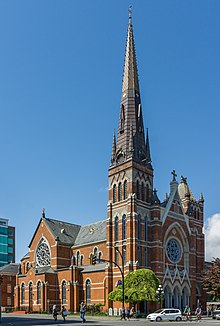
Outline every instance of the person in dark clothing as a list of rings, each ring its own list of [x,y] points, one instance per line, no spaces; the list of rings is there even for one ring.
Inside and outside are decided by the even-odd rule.
[[[57,321],[57,317],[58,313],[57,307],[58,306],[54,305],[52,311],[53,317],[55,321]]]
[[[126,316],[125,309],[126,308],[122,307],[121,314],[121,321],[122,319],[126,320]]]
[[[84,303],[82,302],[81,301],[80,310],[80,318],[82,319],[82,323],[85,323],[86,321],[85,317],[86,307]]]

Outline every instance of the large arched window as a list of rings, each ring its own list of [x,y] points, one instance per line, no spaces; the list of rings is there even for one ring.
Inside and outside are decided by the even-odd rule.
[[[146,202],[149,202],[149,186],[147,183],[146,188]]]
[[[138,246],[138,260],[139,266],[142,266],[142,257],[141,248],[142,247]]]
[[[136,193],[137,199],[140,199],[140,187],[139,180],[137,180],[136,183]]]
[[[137,227],[138,231],[137,229],[138,232],[137,237],[138,235],[138,240],[141,240],[141,218],[142,217],[138,216],[138,229]]]
[[[148,229],[147,231],[147,219],[145,219],[145,223],[144,226],[145,224],[144,236],[144,240],[147,241],[148,240],[147,233]]]
[[[115,263],[118,264],[119,262],[119,254],[117,249],[118,249],[116,246],[115,251]]]
[[[25,285],[26,284],[22,283],[21,288],[21,303],[22,305],[25,304]]]
[[[37,283],[37,304],[40,304],[41,302],[41,283],[39,280]]]
[[[31,306],[33,299],[33,284],[31,281],[29,284],[29,303]]]
[[[145,187],[143,181],[141,184],[141,200],[144,201],[145,199]]]
[[[98,260],[99,256],[99,252],[97,247],[95,247],[93,253],[96,257],[96,262]]]
[[[44,238],[42,238],[39,243],[36,250],[35,255],[35,266],[43,267],[48,266],[50,266],[51,260],[51,255],[49,245],[46,239]]]
[[[26,274],[30,269],[31,265],[30,262],[27,262],[26,265]]]
[[[122,258],[123,256],[124,266],[126,263],[126,246],[123,246],[122,251]]]
[[[79,251],[77,251],[77,266],[81,265],[80,264],[80,256],[81,256]]]
[[[62,283],[62,304],[66,304],[66,283],[64,280]]]
[[[124,199],[127,199],[127,180],[125,180],[124,183]]]
[[[117,198],[116,195],[116,184],[114,184],[113,189],[113,203],[115,203]]]
[[[91,282],[88,278],[86,281],[86,305],[90,305],[91,303]]]
[[[122,240],[125,240],[126,238],[126,217],[125,213],[122,217]]]
[[[121,182],[119,182],[118,187],[118,201],[121,201],[122,199],[122,186]]]
[[[115,241],[118,241],[118,217],[115,217]]]

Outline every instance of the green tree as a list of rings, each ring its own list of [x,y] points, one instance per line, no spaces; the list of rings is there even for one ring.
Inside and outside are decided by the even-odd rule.
[[[124,279],[125,291],[125,302],[136,303],[142,301],[157,301],[156,291],[160,282],[152,270],[148,269],[140,269],[132,272],[130,272],[126,275]],[[116,289],[109,293],[108,300],[117,301],[122,301],[122,284],[116,288]]]
[[[220,258],[213,258],[211,266],[206,268],[202,277],[202,283],[204,290],[208,293],[206,294],[210,295],[213,300],[220,300]]]

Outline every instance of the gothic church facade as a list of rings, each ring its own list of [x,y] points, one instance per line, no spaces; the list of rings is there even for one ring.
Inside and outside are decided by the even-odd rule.
[[[151,159],[148,130],[145,134],[133,33],[132,21],[129,17],[119,118],[117,134],[113,138],[111,161],[108,173],[108,199],[107,218],[99,222],[86,225],[73,224],[46,217],[44,211],[30,243],[28,253],[22,258],[19,271],[17,275],[15,291],[15,306],[20,309],[27,309],[31,311],[45,311],[55,304],[59,306],[64,305],[72,312],[78,312],[81,300],[88,305],[100,303],[104,305],[104,310],[113,307],[119,307],[121,303],[114,303],[108,300],[108,295],[115,287],[121,276],[119,269],[108,261],[91,265],[91,258],[93,254],[104,260],[117,262],[121,267],[123,262],[125,274],[141,268],[151,268],[159,278],[164,291],[164,306],[182,308],[188,303],[192,307],[198,305],[198,300],[202,301],[201,275],[204,265],[204,243],[203,224],[204,200],[202,195],[196,201],[190,189],[186,178],[182,177],[179,184],[173,170],[169,193],[163,201],[159,200],[154,184],[154,172]]]

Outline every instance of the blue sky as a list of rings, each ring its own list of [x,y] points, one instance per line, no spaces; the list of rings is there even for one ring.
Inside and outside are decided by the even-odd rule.
[[[149,128],[152,158],[155,175],[154,184],[158,191],[159,198],[163,200],[165,192],[169,192],[170,172],[175,168],[179,181],[181,175],[188,177],[188,182],[197,199],[202,191],[205,198],[205,211],[206,219],[220,212],[219,193],[220,178],[219,174],[220,158],[219,148],[220,130],[219,126],[220,114],[220,66],[219,62],[220,42],[220,0],[171,0],[119,0],[104,1],[44,0],[22,0],[18,1],[2,0],[0,4],[0,199],[0,216],[9,218],[10,224],[16,227],[17,262],[28,250],[28,245],[41,216],[41,210],[45,206],[46,216],[75,223],[82,224],[104,219],[107,213],[107,173],[110,161],[113,130],[117,127],[119,112],[123,66],[128,18],[128,8],[131,3],[133,10],[133,22],[145,128]]]

